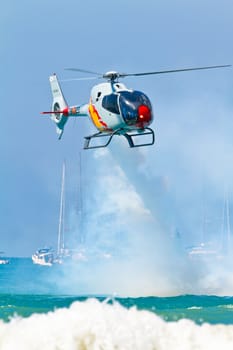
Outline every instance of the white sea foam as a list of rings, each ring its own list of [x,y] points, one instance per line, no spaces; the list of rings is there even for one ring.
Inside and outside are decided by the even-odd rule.
[[[220,305],[217,307],[222,308],[229,309],[233,309],[233,305],[229,304],[230,305]]]
[[[9,323],[0,322],[0,349],[3,350],[42,350],[114,350],[118,349],[127,350],[163,350],[216,349],[232,350],[233,345],[233,326],[217,325],[204,324],[200,326],[189,320],[181,320],[177,322],[166,322],[159,317],[152,313],[147,311],[139,311],[135,308],[127,309],[118,304],[110,305],[106,303],[102,303],[94,299],[90,299],[84,302],[75,302],[68,308],[58,309],[47,314],[34,314],[27,318],[14,317]]]

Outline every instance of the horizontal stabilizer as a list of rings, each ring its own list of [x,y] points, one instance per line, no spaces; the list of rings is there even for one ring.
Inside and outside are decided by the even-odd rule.
[[[69,108],[66,108],[62,110],[50,111],[41,112],[41,114],[45,115],[50,114],[62,114],[68,116],[69,114]]]

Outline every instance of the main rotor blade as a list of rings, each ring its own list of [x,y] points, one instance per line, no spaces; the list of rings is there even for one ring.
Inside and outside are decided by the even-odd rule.
[[[87,77],[77,78],[63,79],[58,80],[61,82],[79,81],[84,80],[95,80],[99,78],[95,76],[96,77]]]
[[[171,70],[159,71],[150,72],[136,73],[124,73],[120,74],[119,73],[120,77],[133,76],[140,76],[149,75],[162,74],[171,73],[182,72],[189,71],[200,70],[211,69],[220,68],[229,67],[232,65],[217,65],[219,66],[215,66],[199,67],[190,68],[180,69]]]
[[[93,74],[100,76],[104,75],[101,73],[100,73],[87,70],[80,69],[76,68],[63,68],[66,70],[75,71],[84,73]]]

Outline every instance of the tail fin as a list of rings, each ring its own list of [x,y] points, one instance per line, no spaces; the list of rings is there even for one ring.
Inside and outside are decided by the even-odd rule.
[[[52,110],[53,112],[65,110],[68,106],[66,101],[64,97],[59,83],[56,74],[53,75],[49,77],[49,78],[52,94],[53,95]],[[60,139],[63,133],[64,126],[68,119],[68,115],[63,113],[60,112],[51,114],[51,118],[56,124],[56,129],[58,136],[59,134],[59,139]]]

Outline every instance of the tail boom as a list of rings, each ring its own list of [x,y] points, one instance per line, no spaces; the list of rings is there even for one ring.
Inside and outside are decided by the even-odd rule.
[[[68,121],[68,117],[84,116],[88,116],[88,105],[75,106],[69,107],[64,97],[61,87],[57,78],[56,74],[53,75],[49,77],[49,78],[53,99],[51,111],[45,112],[40,113],[44,115],[50,114],[52,121],[54,121],[56,125],[56,129],[58,136],[59,134],[59,139],[61,138],[63,133],[64,127],[67,121]]]
[[[64,116],[69,117],[84,116],[88,116],[88,105],[80,105],[82,106],[77,106],[67,107],[62,110],[50,111],[41,112],[41,114],[45,115],[50,114],[61,114]]]

